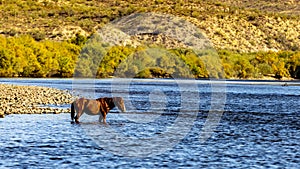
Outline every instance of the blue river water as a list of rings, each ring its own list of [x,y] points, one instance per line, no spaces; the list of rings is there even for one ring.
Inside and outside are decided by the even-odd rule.
[[[0,120],[0,168],[142,168],[300,168],[300,114],[299,109],[300,82],[260,81],[235,81],[183,80],[149,79],[100,79],[96,80],[80,79],[16,79],[2,78],[0,83],[23,85],[45,86],[68,90],[76,95],[95,98],[100,97],[123,96],[128,112],[122,113],[117,109],[113,109],[107,116],[107,125],[98,122],[98,117],[85,115],[80,118],[81,124],[72,124],[68,113],[57,114],[21,115],[9,115]]]

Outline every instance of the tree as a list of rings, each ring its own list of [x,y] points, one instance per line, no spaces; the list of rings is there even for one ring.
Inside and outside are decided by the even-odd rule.
[[[12,64],[11,64],[13,59],[12,57],[7,50],[3,49],[1,49],[0,52],[0,75],[3,76],[13,76],[13,73]]]

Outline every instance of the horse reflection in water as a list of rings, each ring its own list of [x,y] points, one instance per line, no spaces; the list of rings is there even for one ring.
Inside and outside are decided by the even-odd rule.
[[[103,121],[104,124],[106,124],[106,116],[110,110],[117,106],[120,111],[125,112],[126,110],[123,99],[122,97],[116,97],[108,98],[110,97],[105,97],[103,98],[99,98],[95,100],[90,99],[80,98],[74,101],[71,105],[71,119],[73,123],[74,117],[76,123],[79,123],[79,119],[82,114],[85,113],[89,115],[100,115],[99,118],[99,122]],[[76,117],[75,115],[77,112]]]

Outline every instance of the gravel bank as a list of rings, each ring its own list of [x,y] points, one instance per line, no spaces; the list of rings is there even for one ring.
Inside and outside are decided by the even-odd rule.
[[[70,113],[70,109],[62,105],[70,104],[74,97],[67,91],[57,89],[53,88],[34,86],[23,86],[7,84],[0,84],[0,117],[4,117],[5,115],[12,114],[35,114],[56,113],[54,114],[63,113]]]

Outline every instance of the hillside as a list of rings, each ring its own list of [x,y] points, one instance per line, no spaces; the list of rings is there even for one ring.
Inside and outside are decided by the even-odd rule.
[[[127,1],[107,0],[6,0],[0,0],[0,34],[7,36],[16,36],[22,34],[29,34],[38,41],[46,39],[61,41],[72,37],[77,33],[87,36],[110,21],[135,12],[155,12],[171,14],[185,18],[200,28],[203,32],[212,42],[217,49],[226,49],[241,52],[291,50],[296,51],[300,50],[300,0],[289,0],[282,2],[278,0],[259,0],[255,1],[245,0],[220,0],[216,2],[212,0],[157,0],[153,1],[145,0],[136,1],[132,0]]]

